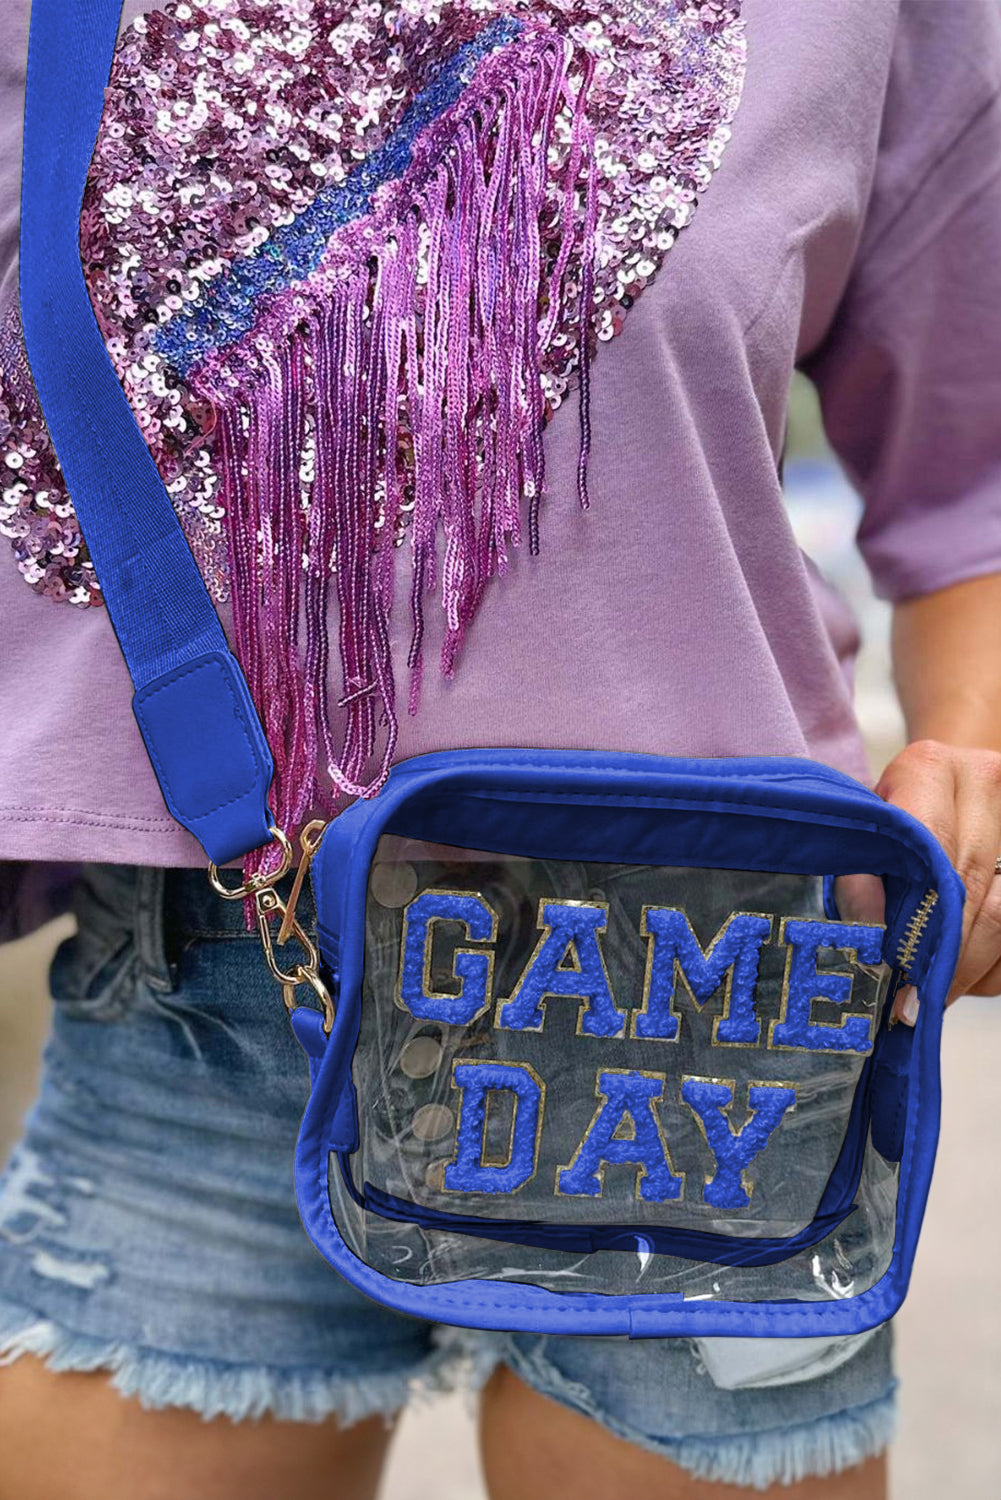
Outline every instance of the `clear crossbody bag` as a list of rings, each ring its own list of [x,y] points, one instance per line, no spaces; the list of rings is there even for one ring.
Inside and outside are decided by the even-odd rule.
[[[859,1331],[891,1315],[905,1290],[938,1130],[938,1027],[955,957],[961,895],[956,876],[928,831],[852,779],[811,761],[768,757],[695,760],[632,754],[497,749],[441,752],[397,764],[377,798],[357,802],[326,829],[311,865],[322,955],[337,1002],[329,1036],[316,1009],[296,1009],[292,1022],[310,1057],[314,1083],[296,1155],[300,1212],[317,1245],[357,1286],[401,1309],[444,1321],[561,1332],[837,1334]],[[886,894],[886,923],[862,926],[838,919],[833,881],[844,873],[880,875]],[[917,1031],[890,1021],[893,996],[905,977],[923,997]]]

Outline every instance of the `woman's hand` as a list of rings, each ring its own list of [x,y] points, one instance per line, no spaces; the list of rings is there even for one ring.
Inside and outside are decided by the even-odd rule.
[[[894,679],[910,742],[886,767],[875,788],[883,798],[915,815],[936,835],[959,874],[966,889],[960,957],[947,1003],[963,994],[994,995],[1001,993],[1001,876],[995,875],[995,863],[1001,854],[1001,571],[995,571],[895,603],[891,639]],[[896,997],[894,1014],[912,1025],[918,1012],[914,987],[906,987]]]
[[[962,879],[966,891],[960,954],[947,1005],[965,994],[993,996],[1001,994],[1001,876],[995,873],[995,864],[1001,854],[1001,752],[959,747],[931,739],[919,739],[907,745],[885,768],[874,789],[883,799],[914,815],[933,832]],[[871,923],[884,921],[883,883],[876,877],[861,875],[839,878],[834,892],[842,919]],[[917,1017],[917,996],[913,986],[905,986],[896,996],[894,1015],[912,1026]]]
[[[934,833],[962,879],[966,891],[960,954],[947,1005],[965,994],[992,996],[1001,994],[1001,876],[995,873],[995,863],[1001,855],[1001,753],[991,750],[963,748],[928,739],[911,742],[886,767],[874,788],[881,797],[917,817]],[[913,987],[904,988],[897,997],[895,1012],[910,1025],[917,1016],[917,999]]]

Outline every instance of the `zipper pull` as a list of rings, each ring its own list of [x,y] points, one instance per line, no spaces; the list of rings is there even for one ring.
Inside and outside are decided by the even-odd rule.
[[[306,824],[299,835],[301,855],[276,941],[280,946],[288,939],[295,923],[295,911],[304,880],[308,872],[313,857],[321,842],[323,833],[328,825],[326,821],[319,819]]]

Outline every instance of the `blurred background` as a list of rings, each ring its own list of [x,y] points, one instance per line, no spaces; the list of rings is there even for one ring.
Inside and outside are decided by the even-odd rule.
[[[1001,1052],[1001,1001],[969,998],[952,1008],[944,1034],[944,1124],[931,1197],[908,1300],[897,1320],[899,1365],[902,1382],[902,1421],[892,1460],[892,1500],[939,1500],[944,1493],[961,1500],[1001,1500],[1001,1300],[992,1263],[1001,1239],[1001,1168],[995,1152],[997,1073]],[[812,389],[804,382],[796,382],[785,476],[787,503],[799,543],[850,601],[860,618],[864,643],[857,670],[857,707],[876,775],[903,744],[904,729],[892,686],[888,648],[889,607],[873,598],[866,571],[853,542],[859,504],[825,447]],[[30,1100],[47,1022],[45,971],[52,949],[72,929],[67,919],[0,951],[0,1161],[4,1158]],[[483,1500],[469,1402],[444,1397],[408,1414],[402,1423],[380,1500]]]

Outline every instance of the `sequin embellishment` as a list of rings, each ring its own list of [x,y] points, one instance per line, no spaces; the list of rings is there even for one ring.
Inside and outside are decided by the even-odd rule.
[[[386,778],[398,732],[388,625],[399,544],[411,547],[409,709],[419,706],[425,595],[437,590],[446,620],[440,667],[450,676],[487,581],[509,567],[509,546],[537,551],[546,478],[542,430],[573,385],[580,411],[579,505],[587,507],[588,370],[598,344],[611,338],[695,209],[728,141],[746,64],[739,0],[624,0],[613,8],[589,0],[171,0],[121,33],[80,221],[83,270],[106,346],[215,600],[232,599],[234,643],[276,757],[272,806],[282,826],[296,825],[309,807],[332,812],[340,794],[372,795]],[[0,451],[5,469],[0,521],[25,579],[38,591],[83,607],[101,594],[36,401],[15,314],[0,319]],[[328,613],[335,602],[341,686],[328,694]]]

